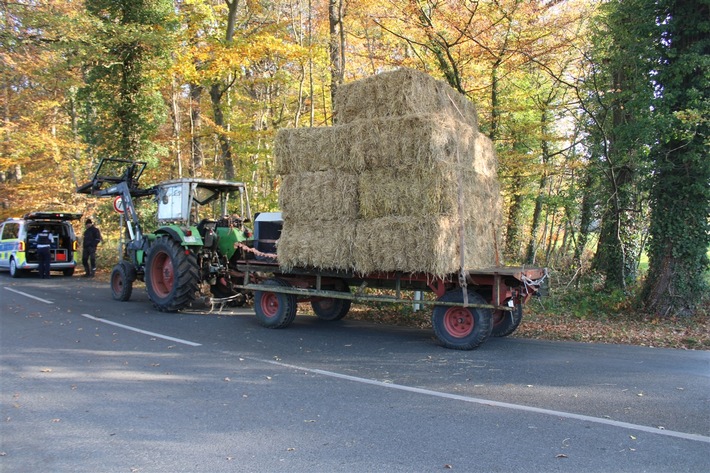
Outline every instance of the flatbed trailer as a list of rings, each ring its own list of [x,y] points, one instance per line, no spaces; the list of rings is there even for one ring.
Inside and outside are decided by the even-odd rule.
[[[451,349],[470,350],[479,346],[491,336],[501,337],[512,334],[522,322],[523,307],[530,297],[540,293],[547,277],[546,268],[495,267],[438,277],[423,273],[380,272],[363,275],[345,271],[327,271],[310,268],[298,268],[282,269],[275,261],[244,260],[237,268],[243,275],[243,284],[234,288],[253,292],[256,317],[261,325],[268,328],[286,328],[292,323],[297,313],[298,302],[310,302],[314,313],[320,319],[328,321],[340,320],[347,315],[352,303],[372,302],[417,304],[432,306],[432,325],[436,336],[443,346]],[[434,294],[427,297],[415,298],[412,291]],[[378,291],[365,291],[369,288]]]

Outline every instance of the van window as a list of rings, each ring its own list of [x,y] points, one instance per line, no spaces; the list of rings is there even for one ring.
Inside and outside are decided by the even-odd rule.
[[[19,223],[6,223],[3,228],[1,239],[5,240],[10,239],[17,239],[19,235],[19,227],[20,227]]]

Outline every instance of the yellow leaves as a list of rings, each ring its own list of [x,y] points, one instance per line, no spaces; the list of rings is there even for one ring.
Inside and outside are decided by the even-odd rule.
[[[244,69],[249,68],[253,65],[266,61],[279,64],[307,57],[308,51],[304,48],[267,32],[263,32],[228,44],[213,42],[192,47],[187,50],[177,59],[175,68],[186,80],[197,82],[208,81],[226,77],[230,74],[239,73]]]

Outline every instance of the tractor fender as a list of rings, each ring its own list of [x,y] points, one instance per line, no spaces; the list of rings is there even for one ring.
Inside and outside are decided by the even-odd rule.
[[[175,241],[179,242],[183,246],[203,246],[203,241],[196,227],[181,227],[177,225],[170,225],[157,229],[154,233],[158,236],[163,235],[167,235]]]

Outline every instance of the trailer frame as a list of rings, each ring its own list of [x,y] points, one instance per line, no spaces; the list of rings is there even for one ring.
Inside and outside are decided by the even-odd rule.
[[[514,332],[521,322],[523,306],[533,296],[539,293],[548,275],[546,268],[498,266],[439,277],[424,273],[386,272],[359,274],[348,271],[298,267],[283,269],[273,260],[253,259],[240,262],[236,269],[243,274],[243,283],[237,288],[254,293],[256,315],[260,324],[269,328],[286,328],[293,322],[299,302],[310,302],[317,317],[326,320],[339,320],[347,314],[351,303],[372,302],[414,304],[433,307],[432,324],[440,343],[447,348],[469,350],[478,347],[491,336],[506,336]],[[417,299],[403,296],[402,291],[418,291],[434,293],[436,299]],[[394,294],[366,294],[366,288],[389,291]]]

